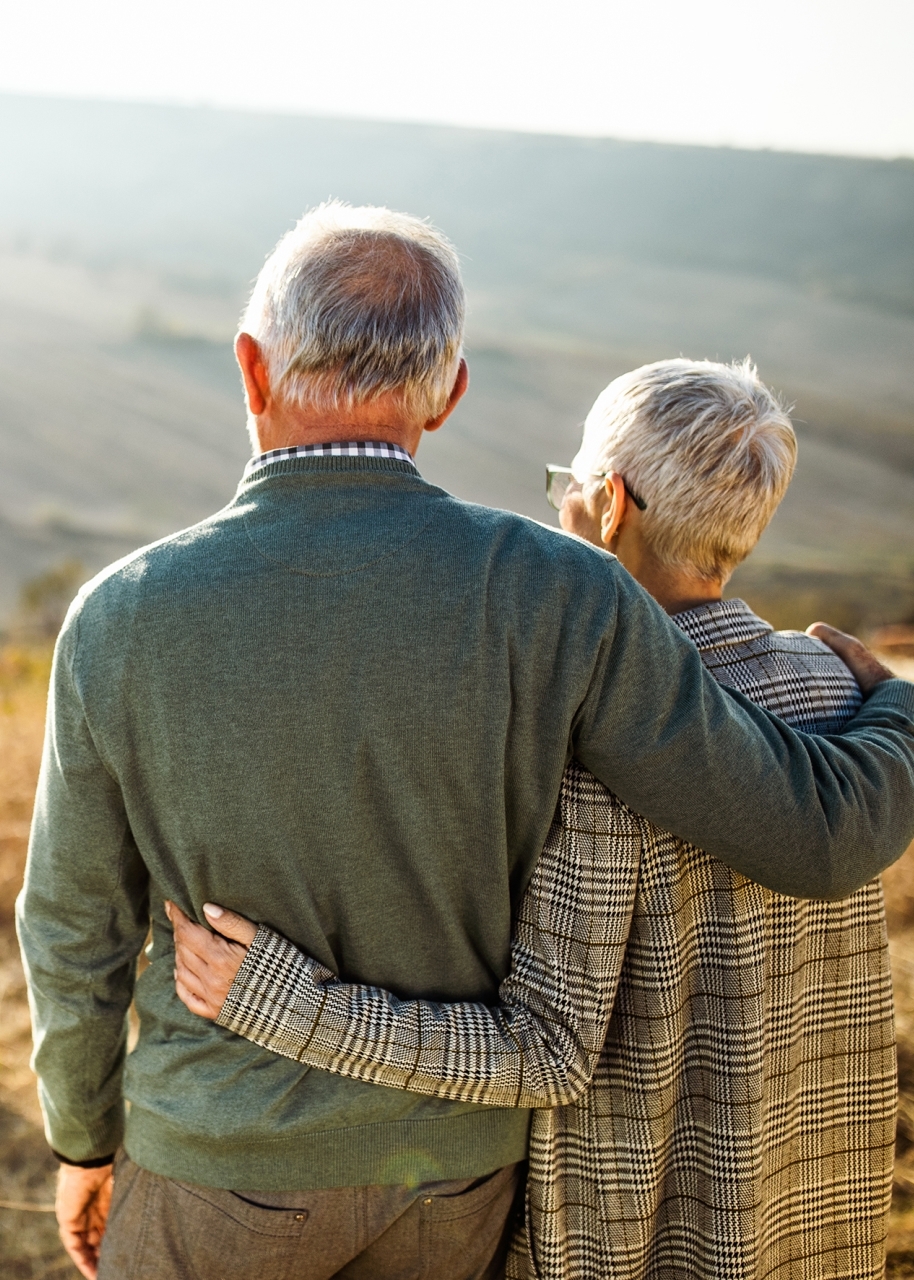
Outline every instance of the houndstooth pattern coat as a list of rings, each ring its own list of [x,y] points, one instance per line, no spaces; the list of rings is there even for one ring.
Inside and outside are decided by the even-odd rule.
[[[564,776],[556,818],[515,922],[511,972],[500,988],[500,1006],[404,1001],[375,988],[344,983],[269,929],[261,927],[219,1016],[220,1023],[278,1053],[348,1076],[456,1100],[533,1108],[525,1210],[514,1234],[507,1275],[512,1280],[668,1280],[708,1276],[720,1280],[875,1280],[883,1275],[895,1121],[895,1054],[890,979],[881,885],[876,880],[843,902],[798,901],[773,893],[633,813],[574,762]],[[846,668],[820,643],[798,633],[776,633],[739,600],[706,605],[676,617],[716,677],[805,731],[835,732],[859,707],[860,693]]]

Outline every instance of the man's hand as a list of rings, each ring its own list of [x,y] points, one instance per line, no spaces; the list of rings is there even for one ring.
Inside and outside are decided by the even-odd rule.
[[[55,1207],[61,1240],[68,1254],[85,1280],[95,1280],[97,1275],[99,1252],[110,1206],[113,1184],[112,1165],[88,1169],[62,1164],[59,1168]]]
[[[165,902],[165,908],[173,927],[175,947],[175,980],[177,994],[188,1009],[196,1015],[213,1020],[217,1018],[247,951],[257,932],[257,927],[243,917],[212,904],[204,904],[204,913],[218,933],[213,933],[192,921],[173,902]]]
[[[893,673],[879,661],[869,649],[858,639],[821,622],[815,622],[807,628],[807,633],[823,642],[837,654],[851,671],[864,694],[870,693],[876,685],[886,680],[895,678]]]

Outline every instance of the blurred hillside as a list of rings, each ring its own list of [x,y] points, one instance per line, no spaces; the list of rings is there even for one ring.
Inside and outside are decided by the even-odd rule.
[[[794,401],[802,455],[793,487],[757,553],[733,583],[784,626],[826,611],[834,621],[856,627],[914,615],[914,163],[678,147],[191,109],[0,97],[0,436],[6,464],[0,473],[0,618],[8,615],[22,582],[66,559],[95,568],[136,545],[199,518],[230,498],[248,449],[230,339],[251,280],[276,239],[306,207],[328,197],[386,204],[430,217],[452,237],[463,255],[470,296],[471,393],[444,431],[424,442],[419,461],[425,475],[460,495],[550,519],[542,493],[542,464],[571,458],[588,404],[611,377],[638,362],[673,355],[755,358],[765,379]]]

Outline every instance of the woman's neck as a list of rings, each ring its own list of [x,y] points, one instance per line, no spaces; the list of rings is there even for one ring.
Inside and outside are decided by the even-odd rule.
[[[699,577],[685,571],[672,569],[658,564],[650,557],[643,557],[633,575],[669,615],[674,615],[721,599],[724,583]]]
[[[604,543],[607,549],[613,552],[628,571],[654,598],[666,612],[672,615],[721,599],[725,580],[704,578],[685,569],[672,568],[660,562],[655,556],[643,533],[640,511],[631,506],[626,509],[626,517],[613,537]]]

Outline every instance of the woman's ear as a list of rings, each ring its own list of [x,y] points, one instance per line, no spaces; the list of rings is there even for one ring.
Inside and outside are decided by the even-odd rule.
[[[627,509],[628,498],[622,476],[616,472],[610,472],[605,479],[606,500],[601,518],[601,540],[609,551],[623,524]]]

